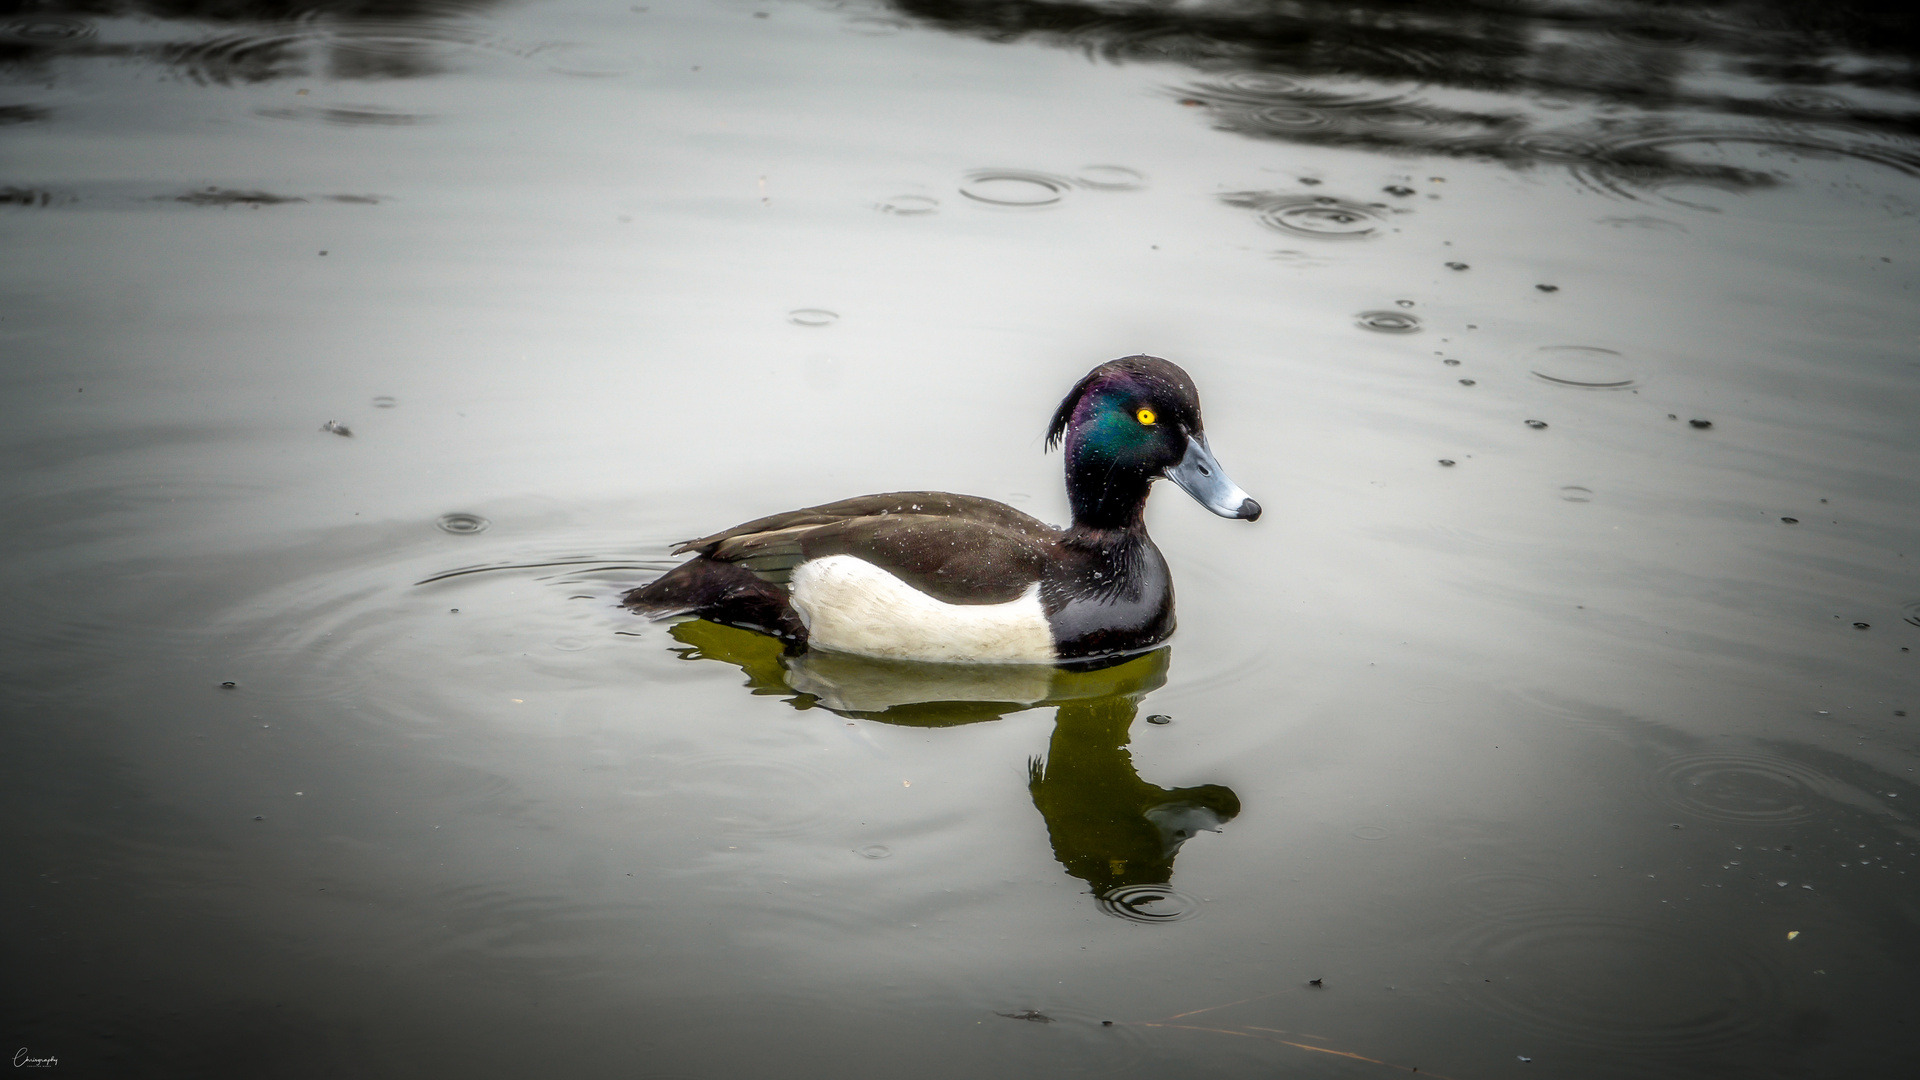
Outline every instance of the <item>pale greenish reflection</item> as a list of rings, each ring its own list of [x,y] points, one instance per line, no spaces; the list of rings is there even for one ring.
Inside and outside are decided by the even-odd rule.
[[[1058,709],[1046,756],[1030,760],[1030,793],[1046,824],[1057,860],[1101,898],[1130,886],[1170,884],[1178,849],[1198,831],[1211,831],[1240,814],[1240,798],[1219,783],[1167,789],[1140,778],[1128,749],[1131,728],[1147,695],[1165,685],[1172,649],[1166,646],[1117,664],[1085,670],[1029,665],[945,665],[874,659],[819,650],[792,652],[770,636],[691,619],[670,628],[686,660],[718,660],[741,667],[753,694],[786,694],[795,708],[824,707],[842,715],[905,726],[937,728],[996,720],[1011,713],[1042,707]],[[1109,905],[1106,909],[1124,915],[1128,907]]]

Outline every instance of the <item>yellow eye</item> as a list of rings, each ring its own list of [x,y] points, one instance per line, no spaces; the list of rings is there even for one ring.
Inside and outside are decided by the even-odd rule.
[[[1136,418],[1140,424],[1150,426],[1156,423],[1157,417],[1156,413],[1150,408],[1143,407],[1136,414]]]

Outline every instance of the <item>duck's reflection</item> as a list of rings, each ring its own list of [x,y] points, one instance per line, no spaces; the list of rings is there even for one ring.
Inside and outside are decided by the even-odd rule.
[[[786,696],[795,708],[823,707],[843,715],[908,726],[939,727],[985,721],[1033,708],[1056,707],[1056,720],[1046,755],[1029,761],[1030,793],[1047,826],[1055,856],[1069,874],[1087,883],[1111,913],[1153,919],[1166,898],[1141,892],[1138,887],[1170,884],[1178,848],[1198,831],[1215,829],[1238,814],[1240,803],[1233,790],[1216,783],[1168,790],[1140,778],[1127,745],[1144,696],[1165,684],[1171,649],[1165,647],[1109,666],[1087,669],[1022,665],[940,665],[875,660],[821,651],[787,652],[779,641],[763,635],[694,619],[669,628],[685,659],[712,659],[734,664],[746,673],[751,693]]]

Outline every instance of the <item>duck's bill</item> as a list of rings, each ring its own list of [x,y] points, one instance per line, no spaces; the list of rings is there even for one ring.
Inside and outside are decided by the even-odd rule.
[[[1261,506],[1228,477],[1211,452],[1204,435],[1195,433],[1189,439],[1187,451],[1179,463],[1166,471],[1166,475],[1203,506],[1220,516],[1252,521],[1260,516]]]

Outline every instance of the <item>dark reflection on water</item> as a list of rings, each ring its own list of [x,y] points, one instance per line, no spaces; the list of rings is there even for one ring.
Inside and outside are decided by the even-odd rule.
[[[1682,181],[1737,189],[1774,183],[1777,172],[1766,163],[1714,160],[1699,149],[1731,140],[1803,153],[1855,156],[1909,171],[1920,169],[1920,153],[1894,138],[1920,132],[1920,110],[1886,95],[1920,90],[1911,57],[1920,41],[1920,20],[1901,5],[1870,3],[1808,4],[1795,2],[1614,4],[1334,2],[1281,3],[1009,4],[980,0],[893,0],[894,8],[928,25],[997,42],[1028,41],[1075,49],[1115,62],[1173,62],[1201,72],[1167,91],[1182,104],[1203,109],[1226,131],[1305,144],[1490,159],[1521,165],[1584,161],[1599,174],[1596,183],[1630,188]]]
[[[1171,887],[1174,859],[1182,844],[1200,831],[1214,831],[1240,813],[1240,801],[1232,790],[1216,783],[1168,790],[1139,778],[1127,746],[1142,699],[1165,683],[1172,650],[1165,648],[1119,663],[1084,671],[1035,665],[965,666],[878,660],[817,650],[792,652],[773,637],[695,619],[670,628],[685,660],[719,660],[742,668],[754,695],[785,695],[796,709],[825,708],[839,714],[906,726],[937,728],[988,721],[1033,708],[1058,709],[1046,755],[1029,762],[1029,791],[1045,822],[1056,857],[1069,874],[1087,883],[1109,914],[1149,923],[1189,917],[1194,909],[1191,899]]]
[[[52,62],[65,58],[135,59],[164,64],[197,84],[227,86],[314,75],[361,80],[415,78],[444,73],[447,50],[505,48],[468,21],[494,5],[481,0],[356,0],[299,2],[185,2],[62,4],[63,12],[23,12],[0,17],[0,71],[44,73]],[[217,32],[165,43],[102,41],[94,20],[142,17],[227,25],[257,24],[257,28]]]

